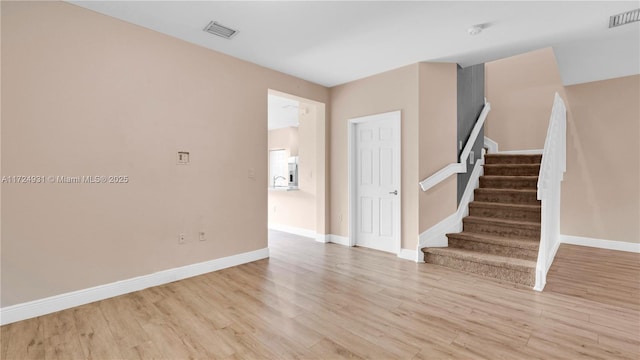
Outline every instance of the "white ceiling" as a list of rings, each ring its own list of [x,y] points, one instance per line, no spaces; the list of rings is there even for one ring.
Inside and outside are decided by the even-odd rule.
[[[564,83],[569,84],[640,73],[640,22],[608,30],[609,16],[640,7],[640,0],[623,2],[611,1],[532,2],[526,1],[495,2],[421,1],[342,1],[250,1],[70,1],[80,6],[151,29],[254,63],[329,87],[410,64],[426,61],[454,62],[466,66],[489,61],[549,46],[554,46]],[[202,29],[212,20],[240,31],[231,41],[206,33]],[[476,24],[485,24],[484,32],[476,36],[467,35],[467,28]],[[585,56],[600,55],[596,64],[585,64]]]
[[[289,127],[299,127],[299,110],[300,104],[298,101],[275,95],[269,93],[268,98],[268,130],[271,130]]]

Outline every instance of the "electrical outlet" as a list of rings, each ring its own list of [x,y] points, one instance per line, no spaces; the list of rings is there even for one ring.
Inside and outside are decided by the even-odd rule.
[[[338,219],[340,223],[342,222],[343,218],[341,214],[339,216],[338,214]]]
[[[461,140],[459,142],[459,150],[462,150],[463,146],[463,144]]]
[[[205,232],[199,232],[199,241],[204,241],[206,240],[205,236]]]
[[[275,206],[273,206],[273,211],[274,213],[277,212],[277,207]]]
[[[475,160],[474,155],[474,151],[470,151],[469,159],[469,163],[472,165],[473,165]]]
[[[179,234],[178,237],[178,243],[181,245],[186,243],[186,239],[184,234]]]

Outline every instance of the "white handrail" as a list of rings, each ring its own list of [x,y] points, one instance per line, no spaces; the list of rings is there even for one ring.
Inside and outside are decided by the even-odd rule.
[[[546,283],[546,276],[554,258],[560,242],[560,210],[561,182],[566,171],[566,107],[561,97],[556,93],[547,131],[538,181],[537,198],[541,201],[541,235],[536,270],[536,277],[535,290],[542,291]]]
[[[484,107],[475,124],[464,148],[459,158],[459,162],[450,164],[429,177],[423,180],[419,184],[423,192],[426,191],[452,175],[458,173],[467,173],[467,160],[485,121],[488,114],[491,109],[490,103],[485,103]]]

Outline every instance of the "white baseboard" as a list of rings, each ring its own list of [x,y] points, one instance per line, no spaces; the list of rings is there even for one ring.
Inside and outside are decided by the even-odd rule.
[[[269,222],[267,227],[270,229],[288,233],[297,235],[310,238],[317,239],[317,234],[315,231],[307,229],[295,227],[277,223]]]
[[[419,262],[420,260],[416,251],[408,249],[401,249],[397,256],[400,258],[407,260]],[[326,235],[327,239],[328,240],[324,242],[328,242],[333,243],[345,246],[351,246],[350,243],[349,238],[347,237],[332,234],[330,235]]]
[[[208,261],[184,266],[107,284],[80,290],[10,306],[0,308],[0,325],[4,325],[94,302],[164,284],[183,279],[235,266],[255,261],[269,257],[269,248],[265,248],[257,250]]]
[[[351,246],[350,242],[348,237],[341,236],[332,234],[330,235],[329,236],[329,242],[341,245],[347,246]]]
[[[420,261],[418,255],[418,251],[414,250],[406,249],[402,248],[404,249],[401,249],[397,256],[402,259],[418,262]]]
[[[578,245],[583,246],[599,248],[612,250],[625,251],[629,252],[640,253],[640,243],[633,243],[611,240],[600,239],[576,236],[564,235],[560,235],[560,242],[566,244]]]
[[[529,149],[527,150],[516,150],[500,151],[497,153],[501,154],[528,155],[539,155],[543,154],[544,149]]]
[[[328,234],[316,234],[315,239],[318,242],[322,243],[326,243],[330,242],[330,235]]]
[[[414,250],[406,249],[400,249],[400,251],[397,255],[398,257],[403,259],[417,262],[421,261],[418,256],[418,252]],[[327,242],[333,243],[345,246],[351,246],[350,243],[349,238],[347,237],[332,234],[327,236],[326,234]]]

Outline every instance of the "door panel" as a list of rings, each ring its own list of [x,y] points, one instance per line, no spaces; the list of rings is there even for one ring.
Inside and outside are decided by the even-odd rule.
[[[380,148],[380,182],[379,180],[380,186],[388,186],[393,187],[393,149],[387,148]]]
[[[399,252],[400,232],[400,163],[400,118],[398,112],[396,117],[375,115],[363,119],[355,124],[354,151],[356,164],[352,164],[357,171],[355,172],[356,200],[356,222],[355,241],[356,245],[368,247],[391,252]]]
[[[380,235],[384,237],[393,237],[393,221],[392,223],[393,215],[393,201],[389,199],[380,199]]]
[[[373,157],[371,149],[362,149],[360,152],[360,156],[359,160],[360,168],[359,185],[373,185]]]
[[[373,199],[366,197],[362,197],[360,201],[361,205],[360,210],[361,208],[361,233],[369,235],[373,233],[373,221],[374,223],[373,216]]]

